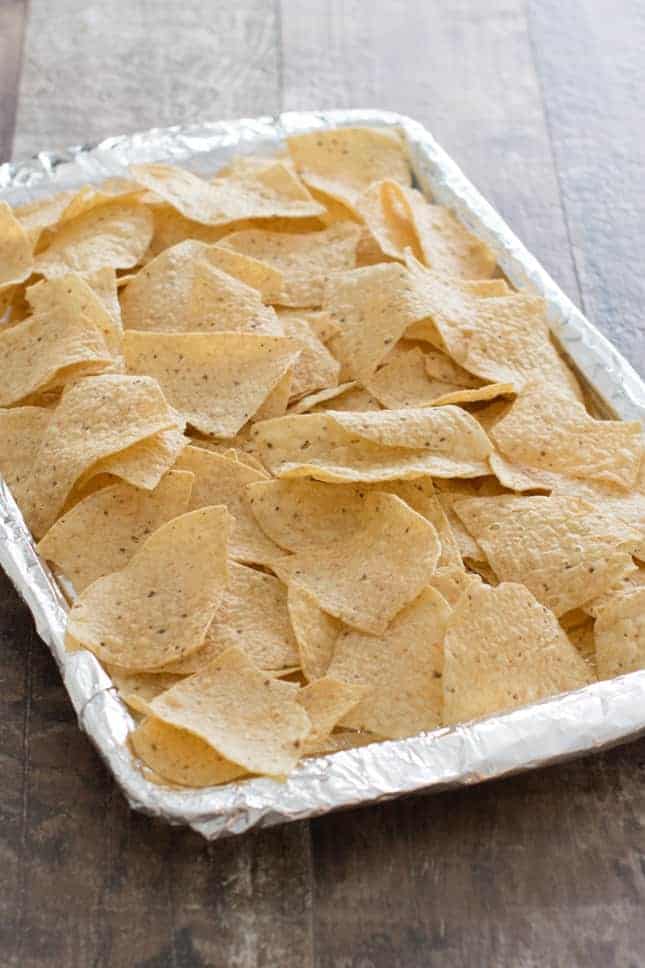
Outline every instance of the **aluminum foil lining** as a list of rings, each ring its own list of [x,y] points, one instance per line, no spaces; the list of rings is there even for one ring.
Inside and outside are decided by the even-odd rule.
[[[68,653],[63,646],[67,604],[49,569],[41,560],[9,490],[0,478],[0,562],[33,613],[38,632],[54,655],[79,721],[120,784],[131,807],[176,824],[187,824],[209,839],[241,833],[255,826],[267,826],[420,791],[436,791],[478,782],[616,745],[645,733],[645,670],[604,682],[498,716],[397,741],[389,741],[305,761],[282,783],[263,777],[216,788],[189,790],[161,787],[145,779],[128,749],[127,736],[135,723],[97,660],[87,651]],[[42,152],[29,161],[0,165],[0,199],[15,205],[59,191],[125,173],[130,162],[171,161],[210,174],[236,154],[277,154],[289,134],[317,129],[353,125],[393,127],[404,133],[418,185],[436,200],[451,207],[458,217],[496,252],[500,266],[515,286],[536,292],[546,299],[553,334],[606,411],[628,420],[645,418],[645,385],[627,361],[576,308],[421,124],[401,115],[377,111],[338,111],[319,113],[288,113],[278,116],[157,129],[134,135],[110,138],[94,146],[78,146],[63,152]]]

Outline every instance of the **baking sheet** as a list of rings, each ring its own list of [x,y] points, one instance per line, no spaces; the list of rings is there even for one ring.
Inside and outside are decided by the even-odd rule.
[[[161,787],[144,779],[125,742],[135,723],[97,660],[88,652],[67,653],[64,647],[66,603],[48,568],[41,562],[11,494],[0,478],[0,562],[34,615],[37,631],[53,653],[80,723],[122,787],[131,807],[176,824],[187,824],[209,839],[240,833],[254,826],[267,826],[423,790],[430,792],[482,781],[611,746],[645,734],[645,671],[598,683],[569,694],[470,724],[441,729],[404,740],[389,741],[304,761],[283,784],[264,777],[210,789],[184,790]],[[160,129],[106,140],[95,146],[78,146],[63,152],[43,152],[30,161],[0,165],[0,198],[15,205],[59,191],[125,173],[129,163],[160,160],[180,163],[198,172],[211,173],[236,154],[276,154],[289,134],[321,128],[355,125],[395,127],[405,136],[419,187],[453,209],[463,222],[492,247],[504,272],[516,287],[531,290],[546,298],[553,334],[606,411],[625,419],[645,419],[645,384],[618,351],[586,320],[423,127],[407,117],[379,111],[291,112],[279,116]]]

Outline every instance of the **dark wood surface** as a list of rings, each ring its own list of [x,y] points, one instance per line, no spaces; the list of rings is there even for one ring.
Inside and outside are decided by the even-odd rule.
[[[30,617],[4,578],[0,581],[0,964],[20,968],[44,965],[158,968],[467,968],[483,966],[637,968],[645,964],[645,741],[572,763],[467,790],[389,803],[208,845],[195,835],[131,813],[86,739],[79,733],[53,663],[34,632]],[[0,160],[7,158],[17,103],[16,150],[20,152],[191,117],[223,117],[300,108],[366,106],[400,110],[426,123],[568,292],[644,372],[643,304],[645,10],[640,0],[489,0],[328,0],[284,0],[269,7],[257,0],[212,4],[207,23],[198,0],[93,4],[64,0],[32,0],[18,91],[23,3],[0,0]]]

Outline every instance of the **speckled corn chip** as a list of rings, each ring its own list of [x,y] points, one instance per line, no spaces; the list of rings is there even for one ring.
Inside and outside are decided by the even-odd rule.
[[[177,728],[162,721],[150,715],[128,737],[135,755],[165,780],[187,787],[203,787],[217,785],[237,779],[244,775],[245,770],[223,758],[205,741],[187,730]]]
[[[0,409],[0,473],[12,491],[17,501],[21,504],[34,461],[49,423],[54,412],[43,407],[28,406],[9,409]]]
[[[426,589],[394,618],[389,628],[380,636],[360,634],[352,630],[342,631],[337,641],[328,674],[345,682],[370,688],[370,694],[343,717],[342,724],[353,728],[366,729],[387,738],[401,738],[438,727],[441,720],[442,693],[441,684],[442,662],[442,641],[450,611],[449,605],[435,589]]]
[[[504,582],[495,588],[479,583],[470,586],[450,617],[444,643],[443,687],[444,699],[444,721],[448,724],[477,718],[537,701],[550,695],[582,687],[593,679],[584,660],[570,642],[551,611],[539,603],[524,585]]]
[[[319,606],[315,597],[309,592],[295,584],[291,583],[288,587],[288,610],[299,653],[300,664],[305,678],[310,681],[322,678],[326,673],[333,656],[334,646],[342,625],[337,619],[323,611]]]
[[[297,698],[306,711],[311,723],[311,730],[304,744],[304,755],[311,755],[323,750],[327,749],[330,735],[335,727],[372,690],[359,684],[347,683],[331,677],[324,677],[300,689]]]
[[[610,678],[645,668],[645,589],[641,588],[628,593],[621,594],[601,611],[595,623],[594,633],[598,674],[600,679]]]
[[[232,522],[225,508],[220,506],[188,512],[164,524],[147,539],[122,570],[98,579],[80,595],[70,612],[67,629],[69,635],[103,660],[125,669],[150,672],[195,651],[202,645],[208,628],[227,587],[227,538]]]

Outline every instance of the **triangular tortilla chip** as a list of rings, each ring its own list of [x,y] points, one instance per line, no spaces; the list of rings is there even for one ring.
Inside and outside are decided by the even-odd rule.
[[[187,787],[204,787],[227,783],[244,775],[246,771],[224,759],[206,742],[188,731],[174,727],[150,715],[129,735],[129,740],[136,755],[163,779]]]
[[[330,410],[367,411],[377,411],[381,409],[380,403],[355,381],[348,381],[337,386],[328,388],[301,398],[288,412],[295,414],[314,412],[325,412]]]
[[[430,475],[440,477],[474,477],[490,473],[487,461],[491,446],[479,425],[468,413],[455,407],[447,407],[358,413],[331,412],[291,416],[254,425],[253,435],[261,460],[274,475],[281,477],[312,476],[320,480],[332,482],[403,480]]]
[[[79,480],[78,486],[83,485],[98,475],[110,474],[121,479],[132,486],[149,491],[157,487],[163,476],[173,467],[180,455],[189,443],[189,439],[183,435],[183,424],[176,427],[161,431],[142,440],[119,452],[109,456],[93,465]]]
[[[254,414],[297,358],[300,349],[292,340],[276,337],[224,332],[212,333],[150,333],[127,330],[124,335],[123,350],[128,372],[154,376],[160,383],[167,398],[188,423],[203,433],[225,438],[233,437]]]
[[[122,570],[98,579],[81,594],[70,611],[67,628],[68,635],[102,659],[125,669],[152,671],[195,651],[202,645],[208,627],[225,592],[228,578],[226,549],[228,532],[233,521],[222,506],[201,509],[184,514],[163,525],[150,536]]]
[[[373,634],[382,634],[393,617],[427,585],[435,571],[441,548],[438,536],[434,527],[395,496],[376,492],[366,496],[359,514],[360,526],[348,536],[344,543],[336,542],[307,549],[289,558],[275,562],[273,568],[280,578],[310,592],[321,608],[354,627]]]
[[[23,512],[36,538],[40,538],[57,518],[74,483],[97,462],[111,455],[116,454],[174,424],[177,418],[164,398],[157,382],[149,378],[106,374],[81,380],[64,393],[44,434],[26,489]]]
[[[33,269],[32,244],[23,226],[7,203],[0,201],[0,292],[24,281],[29,277]]]
[[[369,730],[387,738],[400,738],[436,728],[441,722],[442,691],[441,687],[442,657],[441,645],[451,608],[437,591],[429,587],[397,615],[382,636],[363,635],[351,630],[342,631],[337,641],[328,675],[348,683],[370,687],[370,694],[343,717],[342,724],[353,728]]]
[[[304,742],[312,726],[303,708],[296,700],[297,687],[269,677],[256,668],[240,650],[230,648],[204,671],[185,680],[150,703],[153,714],[170,725],[185,729],[209,743],[220,755],[254,773],[280,775],[290,772],[302,754]]]
[[[313,595],[292,582],[288,587],[288,609],[292,627],[297,643],[302,671],[306,679],[310,681],[322,678],[326,673],[333,656],[334,645],[342,626],[338,620],[321,609]]]
[[[281,336],[282,329],[274,311],[264,305],[258,292],[218,268],[216,247],[189,240],[163,252],[145,266],[123,292],[121,298],[123,320],[125,328],[146,331],[169,332],[215,332],[219,331],[269,333]]]
[[[356,248],[361,229],[353,222],[339,222],[319,232],[300,234],[272,232],[260,229],[252,229],[233,233],[222,240],[218,246],[250,256],[279,271],[284,279],[283,289],[275,301],[287,306],[302,307],[321,306],[325,282],[330,273],[355,268]]]
[[[40,542],[37,548],[43,558],[56,564],[65,577],[72,582],[75,591],[78,595],[92,582],[124,567],[146,538],[163,524],[187,511],[193,478],[189,472],[172,471],[165,476],[153,491],[147,492],[123,483],[118,483],[100,490],[88,496],[57,521]]]
[[[282,320],[285,336],[300,341],[301,353],[294,365],[290,389],[291,398],[298,398],[324,388],[336,387],[340,366],[337,361],[312,331],[305,320],[293,316]]]
[[[133,178],[172,206],[188,219],[210,226],[220,226],[251,218],[269,218],[279,216],[293,218],[316,216],[324,211],[323,207],[314,201],[298,180],[289,173],[285,166],[277,163],[269,169],[247,174],[245,178],[217,178],[209,182],[184,169],[164,164],[130,165],[130,172]]]
[[[136,203],[116,202],[95,208],[64,223],[59,227],[45,250],[36,259],[33,270],[47,277],[64,275],[70,272],[92,272],[106,267],[116,269],[127,269],[137,265],[144,255],[151,239],[153,228],[152,216],[146,208]]]
[[[577,478],[584,478],[625,488],[634,487],[643,455],[643,429],[639,421],[596,420],[587,413],[583,404],[571,399],[570,395],[550,386],[546,387],[539,383],[531,383],[523,392],[510,409],[490,430],[491,437],[503,455],[515,463]]]
[[[339,721],[348,715],[353,708],[372,691],[368,688],[329,677],[324,677],[298,691],[297,699],[306,711],[311,723],[311,730],[304,744],[304,755],[310,755],[326,750],[330,734]]]
[[[602,610],[595,623],[594,632],[598,673],[599,679],[607,679],[645,668],[645,589],[641,588],[629,593],[625,593],[619,596]]]
[[[247,497],[249,485],[266,480],[266,475],[245,464],[192,445],[184,451],[177,463],[178,468],[192,472],[195,478],[191,495],[190,510],[211,505],[225,505],[235,521],[235,526],[229,538],[229,555],[240,562],[270,566],[275,559],[284,555],[281,549],[271,541],[257,524]]]
[[[52,418],[52,411],[46,408],[29,406],[9,409],[0,409],[0,473],[12,491],[17,502],[21,504],[36,456],[49,423]]]
[[[552,612],[539,603],[524,585],[504,582],[496,588],[480,584],[470,585],[450,618],[444,642],[444,721],[449,724],[472,719],[531,703],[557,693],[579,688],[592,681],[586,663],[569,641]]]
[[[631,554],[640,536],[620,520],[595,508],[584,500],[572,497],[540,496],[523,497],[502,496],[468,499],[454,503],[455,510],[486,555],[499,580],[521,582],[545,605],[561,615],[600,595],[624,575],[634,569]]]
[[[404,151],[403,142],[396,132],[371,128],[353,128],[349,127],[330,130],[319,130],[293,136],[288,139],[289,152],[299,174],[308,186],[339,201],[360,217],[358,206],[360,195],[369,184],[386,176],[409,186],[411,180],[411,173]]]
[[[197,652],[168,666],[167,671],[184,674],[202,671],[231,646],[241,650],[259,669],[276,671],[298,666],[299,660],[296,640],[292,631],[287,608],[287,589],[277,578],[248,567],[231,562],[229,566],[229,583],[209,628],[203,645]]]

